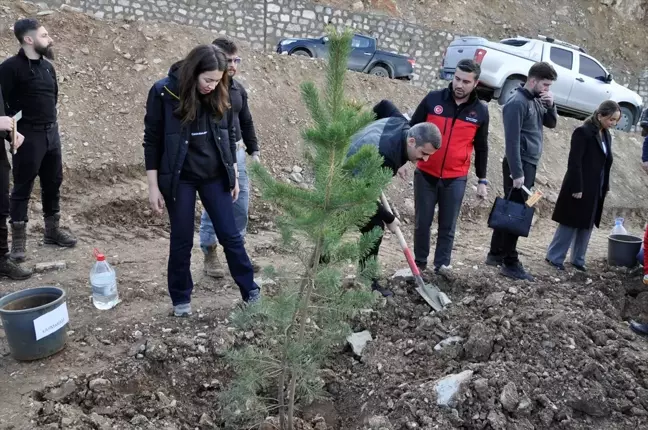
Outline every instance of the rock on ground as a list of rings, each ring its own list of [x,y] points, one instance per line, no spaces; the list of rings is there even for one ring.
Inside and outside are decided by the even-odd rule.
[[[464,345],[464,347],[466,358],[477,361],[487,361],[489,358],[493,350],[494,336],[491,331],[489,331],[483,323],[477,323],[471,328],[468,340]]]
[[[347,340],[351,347],[354,353],[358,356],[362,356],[362,353],[368,342],[373,340],[370,332],[366,330],[365,331],[354,333],[348,336]]]
[[[471,380],[473,373],[470,369],[457,374],[448,375],[437,382],[434,387],[437,397],[437,405],[442,406],[452,407],[457,404],[461,393]]]

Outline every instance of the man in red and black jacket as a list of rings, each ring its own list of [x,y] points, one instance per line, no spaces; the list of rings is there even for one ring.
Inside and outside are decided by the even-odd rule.
[[[449,88],[430,92],[418,106],[410,122],[411,126],[423,122],[430,122],[436,125],[442,133],[442,149],[429,157],[427,161],[419,161],[415,172],[414,183],[415,205],[415,228],[414,245],[415,261],[421,270],[426,270],[430,244],[430,230],[436,206],[439,205],[438,222],[439,226],[434,261],[434,269],[437,274],[441,267],[450,265],[456,225],[465,192],[473,148],[475,152],[475,169],[478,180],[477,195],[486,198],[488,182],[486,178],[487,167],[489,114],[487,105],[478,99],[475,91],[481,71],[479,64],[471,60],[461,60],[457,65],[454,78]]]

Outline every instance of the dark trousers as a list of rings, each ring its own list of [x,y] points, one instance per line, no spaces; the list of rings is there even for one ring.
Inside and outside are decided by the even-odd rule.
[[[360,232],[364,234],[369,232],[378,227],[379,229],[384,231],[385,225],[383,220],[378,211],[369,221],[367,224],[360,229]],[[367,261],[372,258],[377,258],[383,237],[381,233],[381,235],[378,239],[374,244],[368,255],[360,260],[360,266],[364,267]],[[378,280],[377,277],[372,280]]]
[[[0,259],[7,255],[9,251],[8,240],[8,234],[7,219],[9,215],[10,204],[9,203],[9,197],[10,175],[11,167],[7,156],[7,152],[4,147],[0,148]],[[0,142],[0,143],[3,146],[5,142]]]
[[[19,132],[25,136],[24,143],[13,157],[13,173],[14,185],[11,195],[11,206],[10,213],[12,222],[28,221],[28,206],[34,183],[37,175],[40,179],[42,205],[44,218],[60,213],[60,187],[62,183],[62,164],[61,145],[58,127],[57,123],[41,126],[37,125],[23,124],[18,122]]]
[[[168,263],[168,287],[170,296],[174,305],[190,303],[193,284],[190,268],[195,226],[196,192],[200,197],[201,201],[211,220],[220,243],[223,247],[229,269],[232,276],[239,289],[244,300],[248,299],[250,292],[258,288],[254,282],[253,267],[245,250],[243,240],[236,226],[233,211],[232,196],[226,188],[225,182],[221,180],[205,181],[185,181],[181,180],[178,185],[175,200],[166,199],[171,226],[170,245],[170,253]]]
[[[516,265],[519,261],[517,246],[518,237],[502,231],[494,230],[492,236],[490,251],[490,255],[502,258],[505,265]],[[503,174],[504,194],[506,198],[511,192],[510,200],[515,202],[522,203],[526,202],[528,195],[521,189],[512,189],[513,181],[510,177],[510,169],[506,158],[504,158],[502,166]],[[529,190],[534,186],[536,173],[536,166],[530,163],[522,161],[524,177],[524,184]]]
[[[434,260],[434,268],[450,265],[452,251],[457,221],[465,192],[467,181],[465,177],[449,179],[438,179],[417,169],[414,175],[415,217],[414,252],[417,265],[422,266],[427,265],[430,247],[430,231],[435,212],[435,208],[438,203],[438,232]]]

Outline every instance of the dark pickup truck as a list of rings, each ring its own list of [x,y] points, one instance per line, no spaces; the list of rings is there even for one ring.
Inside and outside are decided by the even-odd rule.
[[[376,49],[376,38],[355,34],[352,39],[352,49],[348,61],[348,68],[351,70],[394,79],[411,80],[413,76],[414,59],[407,56],[395,54]],[[280,40],[276,48],[277,53],[291,55],[299,55],[314,58],[327,58],[329,46],[327,36],[319,38],[289,38]]]

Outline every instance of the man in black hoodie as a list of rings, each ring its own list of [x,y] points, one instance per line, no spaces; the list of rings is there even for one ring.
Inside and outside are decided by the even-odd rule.
[[[28,219],[28,206],[35,179],[40,177],[42,207],[45,224],[44,243],[66,247],[76,246],[76,238],[71,234],[59,229],[60,209],[60,188],[62,181],[62,160],[61,145],[57,120],[58,85],[53,63],[52,40],[47,31],[36,19],[20,19],[14,25],[14,33],[21,46],[18,54],[5,60],[0,66],[0,83],[7,115],[12,116],[22,111],[22,118],[18,123],[18,129],[25,138],[22,150],[13,155],[13,176],[14,184],[12,192],[10,213],[12,230],[12,247],[10,256],[12,260],[19,262],[26,258],[26,227]]]

